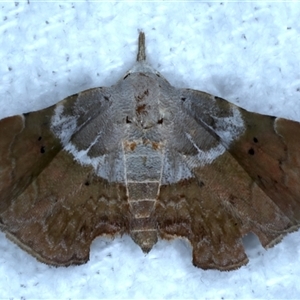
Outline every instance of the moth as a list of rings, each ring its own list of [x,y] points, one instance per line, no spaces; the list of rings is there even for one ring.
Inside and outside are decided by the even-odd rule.
[[[285,234],[297,230],[300,223],[300,123],[276,117],[249,112],[227,101],[204,92],[190,89],[181,89],[171,86],[166,79],[146,62],[144,32],[139,33],[137,62],[114,86],[90,89],[71,96],[48,108],[38,111],[6,118],[0,121],[0,226],[9,238],[40,261],[50,265],[63,266],[88,262],[90,245],[94,238],[105,235],[112,237],[128,233],[135,243],[147,254],[159,238],[164,239],[183,238],[188,240],[193,248],[193,265],[205,269],[232,270],[246,264],[248,260],[243,248],[242,237],[251,232],[256,235],[265,249],[279,242]]]

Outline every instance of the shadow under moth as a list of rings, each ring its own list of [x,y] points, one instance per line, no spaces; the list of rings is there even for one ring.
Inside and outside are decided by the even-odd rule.
[[[89,258],[90,244],[97,236],[106,235],[111,237],[128,233],[146,254],[159,239],[186,238],[193,248],[193,265],[205,269],[232,270],[246,264],[248,260],[243,248],[242,237],[251,232],[257,236],[264,247],[268,248],[279,242],[286,233],[298,230],[300,222],[300,123],[276,117],[249,112],[223,99],[197,90],[175,88],[146,62],[144,32],[139,34],[139,46],[136,64],[114,86],[90,89],[71,96],[48,108],[38,111],[6,118],[0,121],[0,227],[9,238],[42,262],[57,266],[86,263]]]

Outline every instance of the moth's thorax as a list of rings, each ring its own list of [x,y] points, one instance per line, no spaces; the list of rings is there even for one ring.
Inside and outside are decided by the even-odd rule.
[[[166,84],[170,86],[165,79],[162,78],[158,73],[146,72],[134,72],[132,73],[127,73],[124,77],[123,81],[121,84],[123,88],[130,92],[130,97],[124,100],[129,102],[128,103],[131,109],[129,113],[126,117],[126,123],[133,123],[140,128],[145,130],[155,126],[158,124],[162,124],[165,116],[164,111],[164,87]]]
[[[132,142],[125,140],[123,142],[123,148],[125,165],[126,173],[126,179],[129,181],[160,181],[162,171],[164,150],[164,146],[165,146],[163,142],[156,143],[149,140],[138,139]]]

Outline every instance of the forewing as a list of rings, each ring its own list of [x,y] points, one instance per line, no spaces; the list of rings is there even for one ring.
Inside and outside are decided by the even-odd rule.
[[[190,177],[161,187],[157,209],[161,237],[183,236],[189,239],[193,247],[193,260],[194,264],[205,269],[212,268],[223,270],[234,269],[248,262],[240,239],[247,233],[254,232],[259,238],[263,246],[270,246],[279,241],[284,234],[297,228],[299,224],[300,199],[299,186],[299,155],[300,137],[295,133],[300,132],[299,123],[251,113],[241,109],[224,100],[201,92],[189,90],[181,90],[182,107],[187,119],[191,120],[187,126],[183,125],[178,131],[189,137],[181,148],[174,149],[173,157],[177,157],[177,164],[185,164],[190,170]],[[188,147],[188,139],[191,143]]]
[[[112,184],[96,175],[93,166],[84,166],[75,160],[72,154],[62,149],[94,119],[104,114],[109,106],[106,99],[105,89],[93,89],[69,97],[55,105],[46,109],[21,116],[14,116],[0,121],[0,214],[1,228],[11,239],[40,260],[49,264],[58,265],[80,264],[88,261],[90,244],[95,237],[102,234],[113,235],[127,231],[128,225],[128,212],[125,187],[119,184]],[[54,125],[58,110],[65,115]]]

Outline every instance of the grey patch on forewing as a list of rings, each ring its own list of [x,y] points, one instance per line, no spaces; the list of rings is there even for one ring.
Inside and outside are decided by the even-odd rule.
[[[177,152],[166,152],[165,154],[161,184],[170,184],[178,182],[185,179],[194,178],[193,169],[205,166],[205,165],[210,164],[227,150],[225,148],[221,143],[219,143],[208,150],[203,151],[198,147],[189,134],[186,134],[199,153],[195,155],[187,155],[181,154]]]
[[[244,123],[243,118],[238,108],[234,105],[230,105],[231,110],[232,114],[233,115],[220,118],[222,117],[217,117],[212,115],[212,117],[215,121],[215,123],[214,128],[211,127],[221,139],[223,143],[227,146],[229,146],[231,142],[235,140],[245,132],[245,127]]]
[[[197,149],[198,153],[197,155],[189,157],[188,162],[191,168],[199,167],[212,163],[212,162],[226,151],[225,147],[220,143],[219,142],[217,146],[212,147],[208,150],[204,151],[199,148],[190,135],[191,134],[186,133],[186,135],[196,149]]]
[[[123,154],[121,150],[112,152],[108,154],[100,155],[95,157],[91,157],[87,154],[90,149],[82,150],[78,151],[74,145],[70,142],[63,148],[67,151],[73,155],[75,160],[82,165],[89,165],[93,167],[95,171],[96,175],[97,175],[111,182],[125,182],[124,163],[124,159]]]
[[[166,151],[164,158],[163,164],[163,168],[161,180],[161,184],[169,184],[178,182],[184,179],[187,179],[193,177],[193,175],[189,166],[187,162],[184,161],[183,155],[181,155],[173,151],[172,152]]]
[[[217,100],[215,96],[206,93],[204,92],[185,89],[180,91],[185,100],[183,103],[183,107],[185,107],[190,115],[194,117],[199,124],[204,124],[201,126],[207,127],[218,135],[224,146],[227,147],[235,140],[245,132],[245,124],[239,107],[232,104],[221,98]],[[221,102],[225,101],[225,105]]]
[[[69,116],[67,117],[63,115],[64,107],[62,104],[58,104],[55,109],[54,114],[51,120],[51,129],[56,136],[59,137],[64,147],[68,143],[71,137],[75,132],[77,129],[77,121],[78,117],[74,116]]]
[[[55,112],[52,118],[51,128],[55,135],[59,137],[66,151],[72,154],[75,160],[82,165],[89,165],[93,167],[97,175],[112,182],[125,182],[124,166],[123,155],[120,144],[119,150],[114,151],[104,155],[100,155],[95,157],[89,157],[88,152],[92,147],[97,142],[98,136],[94,140],[87,149],[82,150],[78,150],[73,143],[69,142],[73,134],[80,129],[77,125],[77,121],[78,117],[74,116],[63,116],[64,106],[61,104],[55,108]]]

